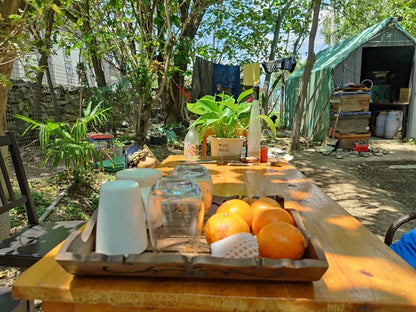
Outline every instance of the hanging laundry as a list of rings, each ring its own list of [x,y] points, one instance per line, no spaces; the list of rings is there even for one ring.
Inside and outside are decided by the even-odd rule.
[[[289,72],[293,72],[297,63],[295,57],[291,57],[283,58],[275,60],[264,62],[262,64],[263,68],[265,69],[266,73],[271,73],[275,72],[279,70],[288,70]]]
[[[236,100],[240,94],[241,90],[240,73],[240,66],[232,66],[226,65],[214,64],[213,76],[212,85],[212,95],[214,95],[220,90],[227,89],[231,89],[231,93]]]
[[[260,67],[259,63],[253,63],[251,64],[247,64],[243,65],[243,74],[244,76],[243,81],[243,85],[246,86],[258,86],[260,83]]]
[[[212,81],[213,73],[213,63],[196,56],[196,57],[193,69],[192,84],[192,100],[195,101],[205,95],[212,95],[213,79]]]

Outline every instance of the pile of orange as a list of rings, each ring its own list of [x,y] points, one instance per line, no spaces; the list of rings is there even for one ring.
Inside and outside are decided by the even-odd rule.
[[[275,259],[302,259],[306,244],[304,236],[298,228],[292,216],[286,209],[282,208],[278,202],[268,197],[263,197],[257,200],[247,197],[242,199],[234,199],[226,201],[218,208],[216,213],[208,219],[204,228],[205,237],[209,245],[215,242],[237,233],[246,232],[251,233],[256,236],[259,247],[259,256]]]

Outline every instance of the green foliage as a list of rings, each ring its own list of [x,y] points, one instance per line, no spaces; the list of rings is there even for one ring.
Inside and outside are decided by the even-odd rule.
[[[85,99],[89,102],[96,103],[100,103],[102,108],[111,108],[111,114],[107,116],[107,123],[115,133],[120,124],[121,121],[125,120],[132,124],[133,122],[132,109],[131,104],[133,95],[129,86],[124,87],[121,82],[111,86],[107,86],[100,88],[86,88],[85,93]]]
[[[215,62],[220,63],[225,60],[228,62],[238,64],[248,63],[268,59],[273,39],[272,35],[279,15],[287,1],[274,0],[272,1],[258,0],[254,1],[240,0],[225,0],[216,5],[209,8],[205,18],[202,22],[197,34],[196,49],[198,55]],[[277,56],[281,57],[286,55],[292,53],[288,42],[301,33],[303,37],[308,33],[302,30],[308,27],[310,23],[307,11],[310,6],[308,0],[296,0],[291,6],[287,15],[282,24],[282,29],[286,36],[281,34],[278,41]]]
[[[191,112],[200,116],[190,127],[195,126],[199,134],[200,141],[207,130],[211,130],[217,137],[226,138],[230,138],[239,137],[249,126],[251,106],[252,106],[252,102],[243,102],[253,91],[252,88],[241,93],[236,102],[232,96],[224,94],[225,93],[216,96],[221,100],[216,100],[215,97],[207,95],[198,100],[194,103],[187,103],[187,109]],[[276,136],[276,130],[272,120],[267,115],[260,115],[256,117],[264,120]]]
[[[360,32],[364,29],[369,27],[389,17],[401,16],[403,20],[399,22],[402,27],[414,36],[416,36],[416,22],[414,18],[416,11],[416,0],[383,0],[379,1],[365,0],[335,0],[336,23],[337,27],[336,32],[336,36],[337,42],[341,41]],[[326,43],[330,43],[330,20],[329,18],[324,21],[322,32],[325,38]]]
[[[95,160],[98,159],[102,160],[101,154],[97,150],[93,144],[89,142],[87,135],[88,124],[92,123],[99,125],[106,121],[110,108],[103,109],[98,105],[92,108],[91,101],[83,112],[84,117],[78,118],[72,122],[55,122],[50,120],[38,122],[22,115],[15,115],[16,118],[26,121],[29,125],[25,131],[24,135],[27,131],[37,129],[39,132],[39,139],[42,150],[46,150],[46,156],[42,163],[44,167],[50,158],[52,161],[52,166],[56,167],[60,164],[64,165],[66,169],[70,174],[76,185],[82,184],[87,177],[87,173],[91,171],[95,166]]]

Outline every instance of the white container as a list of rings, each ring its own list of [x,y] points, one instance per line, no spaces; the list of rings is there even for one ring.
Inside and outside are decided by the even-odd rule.
[[[220,160],[238,160],[240,159],[243,143],[245,139],[243,138],[220,138],[213,136],[211,139],[211,154],[212,158]]]
[[[144,215],[144,208],[142,204],[140,190],[138,183],[130,180],[117,180],[105,183],[101,187],[100,192],[96,233],[96,252],[111,255],[118,255],[139,254],[146,250],[148,244],[146,226]]]
[[[389,139],[393,138],[396,134],[399,128],[400,124],[400,111],[389,111],[386,117],[385,126],[385,131],[384,136]]]
[[[253,99],[250,116],[250,123],[248,131],[247,144],[247,157],[256,157],[260,162],[260,156],[261,148],[260,144],[261,138],[261,126],[260,119],[256,117],[258,117],[260,113],[259,104],[259,89],[257,85],[253,89]]]
[[[384,137],[385,133],[385,125],[386,117],[388,112],[386,111],[381,111],[377,117],[376,119],[376,123],[375,136],[380,137]]]
[[[147,199],[150,189],[157,179],[163,176],[161,170],[150,168],[130,168],[121,170],[116,173],[116,180],[130,180],[138,182],[140,188],[141,196],[143,200],[143,204],[147,204]]]

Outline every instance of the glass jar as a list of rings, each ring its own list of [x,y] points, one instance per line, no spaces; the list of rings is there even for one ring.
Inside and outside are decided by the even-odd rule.
[[[193,254],[197,253],[199,240],[202,229],[204,216],[203,213],[203,200],[202,193],[197,183],[185,178],[173,176],[159,178],[152,187],[149,193],[146,209],[150,239],[154,252],[179,252],[183,254]]]
[[[207,168],[201,165],[195,164],[182,164],[175,167],[171,174],[173,176],[177,176],[187,178],[197,183],[199,186],[203,194],[204,206],[204,214],[207,214],[211,207],[213,194],[213,184],[210,172]]]

